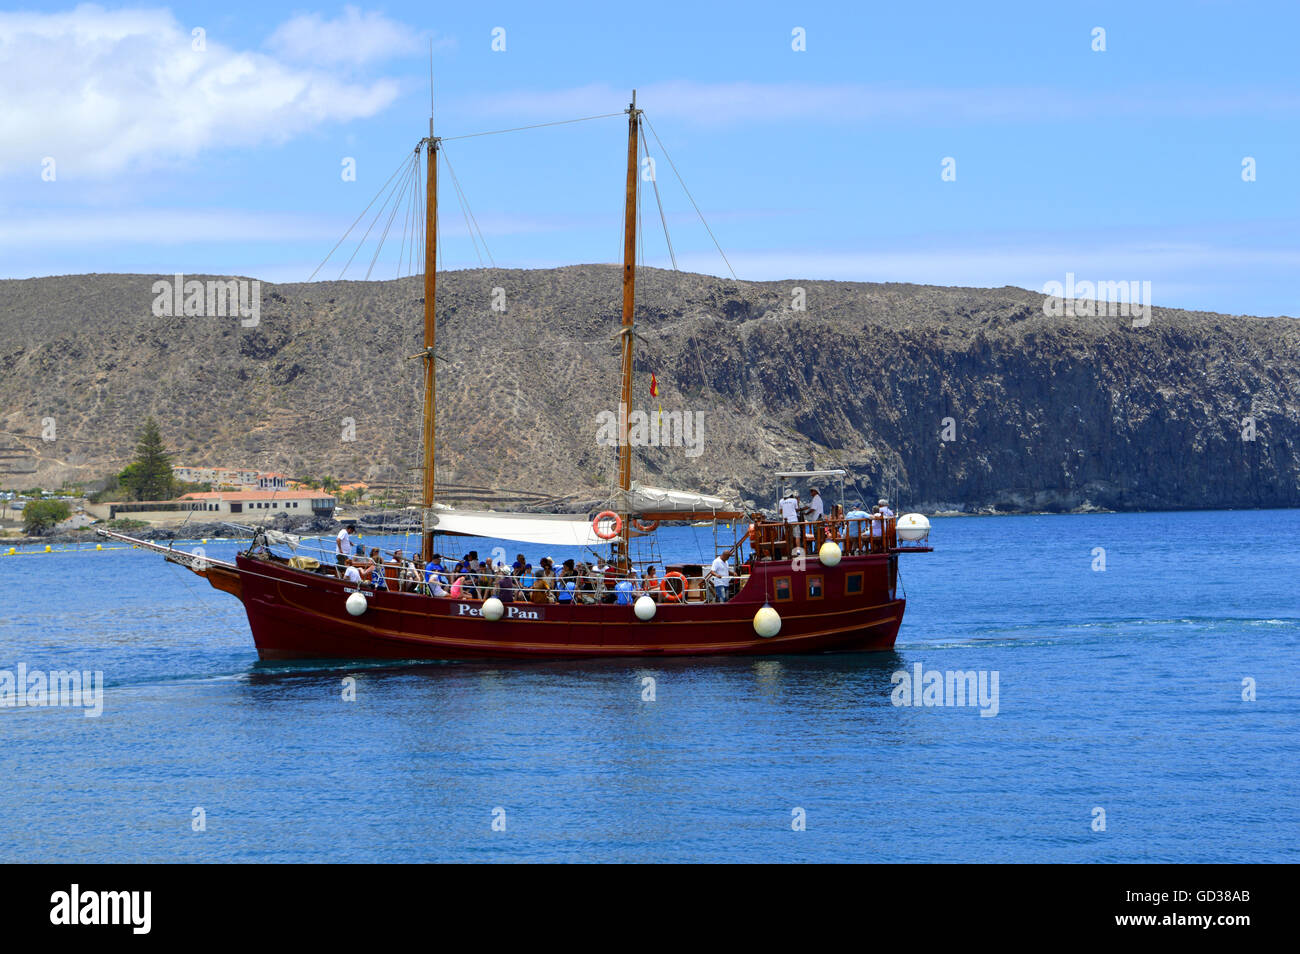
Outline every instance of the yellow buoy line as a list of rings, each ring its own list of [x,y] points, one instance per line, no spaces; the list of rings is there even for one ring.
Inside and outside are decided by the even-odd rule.
[[[100,551],[131,550],[140,549],[135,545],[107,545],[96,543],[91,547],[90,545],[56,548],[48,544],[42,548],[23,550],[15,546],[10,546],[0,551],[0,556],[11,556],[34,555],[56,553],[93,552]],[[209,539],[201,539],[200,544],[209,544]],[[175,541],[179,542],[192,542],[190,541]]]

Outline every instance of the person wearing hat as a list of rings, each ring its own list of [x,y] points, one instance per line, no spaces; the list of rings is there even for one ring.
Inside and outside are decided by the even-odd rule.
[[[888,507],[888,502],[886,498],[880,498],[878,502],[879,511],[882,517],[888,518],[894,516],[894,512]]]
[[[825,515],[825,507],[823,499],[820,494],[818,488],[812,487],[810,490],[810,500],[807,508],[808,512],[808,519],[813,521],[822,520]]]

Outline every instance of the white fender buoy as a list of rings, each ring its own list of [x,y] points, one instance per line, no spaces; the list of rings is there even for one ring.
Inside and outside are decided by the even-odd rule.
[[[643,595],[637,599],[634,605],[634,611],[637,618],[643,621],[647,621],[651,619],[655,616],[657,609],[657,605],[653,599],[647,595]]]
[[[757,634],[764,638],[771,638],[779,633],[781,626],[781,618],[776,609],[766,603],[756,613],[753,620],[753,625]]]
[[[896,532],[898,539],[911,542],[919,542],[927,539],[931,529],[930,523],[924,515],[917,513],[908,513],[898,518],[896,525]]]
[[[820,562],[827,567],[835,567],[841,560],[842,556],[842,552],[839,546],[835,541],[827,540],[819,547],[818,555]]]
[[[366,612],[368,608],[368,602],[363,594],[358,592],[348,595],[346,602],[346,608],[349,614],[356,616],[360,616]]]
[[[504,605],[500,599],[496,597],[491,597],[484,601],[481,611],[482,617],[490,621],[496,621],[502,618],[504,614]]]

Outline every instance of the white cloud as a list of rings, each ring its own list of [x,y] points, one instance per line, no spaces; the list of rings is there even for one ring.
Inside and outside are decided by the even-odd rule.
[[[319,14],[301,14],[282,24],[268,40],[268,46],[286,59],[297,62],[360,65],[379,59],[414,53],[422,48],[421,38],[413,29],[375,12],[364,13],[354,6],[346,6],[342,15],[332,20],[326,20]]]
[[[190,28],[181,26],[167,10],[107,10],[91,4],[64,13],[0,13],[0,173],[39,175],[44,157],[54,157],[58,176],[109,175],[129,168],[155,165],[195,155],[206,148],[280,142],[324,123],[347,121],[376,114],[394,100],[399,90],[395,81],[348,82],[325,70],[290,66],[262,53],[237,51],[222,44],[219,36],[207,34],[205,50],[194,50]]]

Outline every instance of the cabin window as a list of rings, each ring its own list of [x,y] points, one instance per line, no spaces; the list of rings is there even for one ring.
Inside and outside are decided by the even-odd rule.
[[[863,589],[863,574],[862,572],[848,574],[845,579],[845,591],[846,595],[860,594]]]
[[[774,600],[778,602],[787,601],[792,599],[791,577],[779,577],[774,580]]]
[[[807,594],[809,600],[823,598],[823,577],[820,575],[809,575],[807,578]]]

